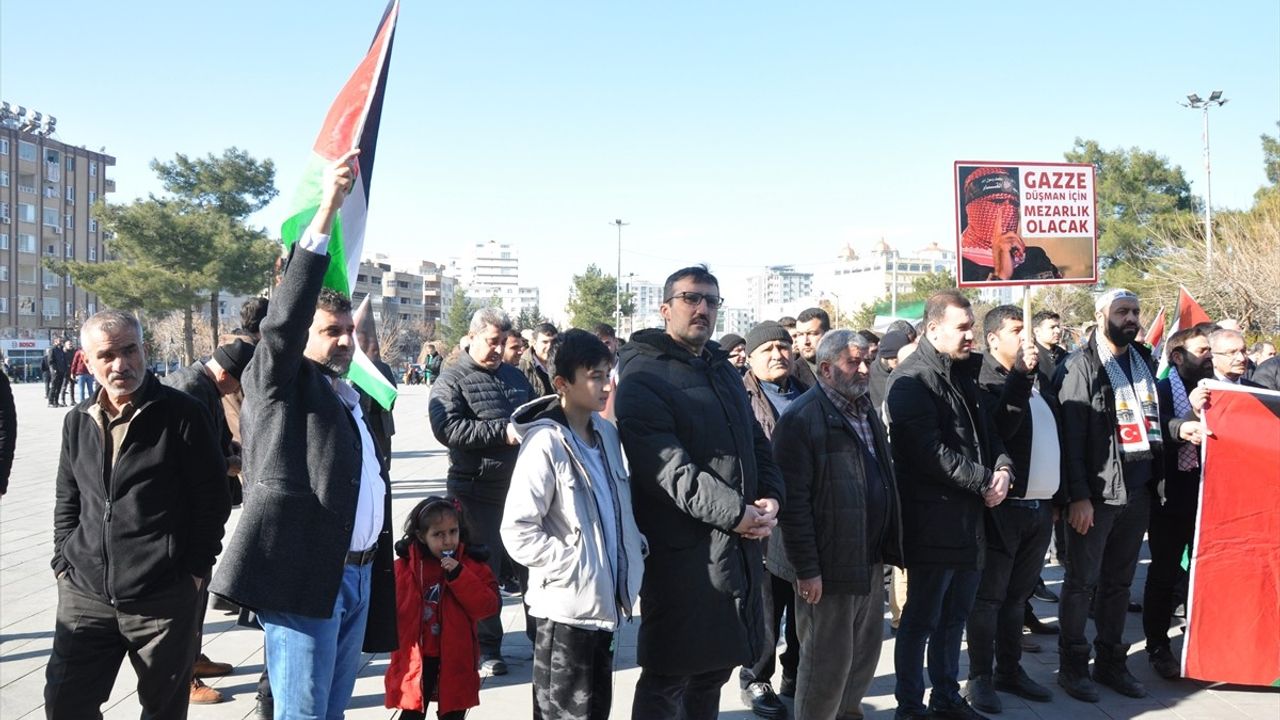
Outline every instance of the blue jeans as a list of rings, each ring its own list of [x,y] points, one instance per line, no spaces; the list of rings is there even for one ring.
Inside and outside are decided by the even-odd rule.
[[[980,570],[959,570],[928,567],[911,567],[908,571],[907,601],[903,609],[896,639],[894,660],[896,680],[895,693],[899,709],[922,714],[927,710],[924,701],[924,659],[926,643],[928,647],[928,671],[933,690],[931,699],[942,704],[954,704],[960,702],[958,679],[960,648],[965,622],[972,609],[981,577]]]
[[[77,376],[78,397],[82,401],[90,396],[95,389],[95,380],[91,374],[82,374]]]
[[[333,614],[326,619],[272,611],[259,611],[258,617],[266,635],[266,655],[273,696],[275,720],[340,720],[350,700],[359,667],[369,605],[372,566],[346,565]]]

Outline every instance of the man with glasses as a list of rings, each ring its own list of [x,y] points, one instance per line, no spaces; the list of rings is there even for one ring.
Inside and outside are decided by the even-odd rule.
[[[1213,377],[1219,381],[1253,387],[1261,386],[1245,378],[1248,357],[1244,338],[1241,332],[1232,329],[1218,328],[1209,335],[1209,342],[1212,353]]]
[[[641,593],[643,612],[636,658],[643,671],[636,686],[632,717],[638,720],[679,717],[689,720],[717,717],[721,690],[734,667],[754,662],[768,643],[762,600],[763,564],[760,542],[775,527],[784,489],[769,444],[752,412],[740,377],[719,345],[709,341],[722,300],[717,279],[703,265],[679,269],[666,280],[661,312],[666,328],[637,331],[620,353],[620,378],[616,408],[620,435],[631,464],[635,517],[650,546]]]

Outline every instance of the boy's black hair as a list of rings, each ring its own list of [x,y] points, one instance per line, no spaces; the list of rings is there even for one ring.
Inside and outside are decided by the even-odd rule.
[[[1035,328],[1049,320],[1055,320],[1061,322],[1061,318],[1060,314],[1051,310],[1040,310],[1033,315],[1032,322],[1032,327]]]
[[[858,334],[866,340],[870,344],[879,344],[881,337],[871,330],[868,329],[858,330]]]
[[[612,365],[612,355],[603,341],[591,333],[577,328],[573,328],[557,336],[549,350],[548,361],[553,377],[560,376],[572,383],[577,369],[582,368],[591,369],[603,363]]]
[[[258,333],[262,322],[266,316],[269,304],[268,298],[263,297],[252,297],[241,306],[241,327],[246,331],[252,333]]]
[[[421,500],[407,515],[403,528],[404,536],[395,546],[396,554],[401,557],[408,557],[408,543],[413,542],[420,542],[417,537],[418,532],[427,529],[433,521],[443,516],[451,514],[457,519],[459,530],[459,540],[468,556],[482,562],[487,561],[489,554],[487,549],[484,545],[471,546],[469,529],[461,503],[456,500],[433,495]]]

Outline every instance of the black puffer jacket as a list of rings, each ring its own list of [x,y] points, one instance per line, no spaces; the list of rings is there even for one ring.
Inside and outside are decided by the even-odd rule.
[[[492,371],[481,366],[463,352],[455,362],[447,366],[432,387],[429,405],[429,417],[433,433],[440,442],[448,447],[450,461],[447,483],[449,493],[492,503],[504,503],[518,454],[518,446],[507,444],[506,428],[515,409],[535,397],[527,379],[518,369],[504,363]]]
[[[1249,379],[1263,387],[1273,390],[1280,391],[1280,356],[1276,356],[1265,361],[1257,366]]]
[[[934,567],[960,569],[981,569],[986,543],[983,492],[990,484],[994,468],[1012,466],[975,383],[982,359],[977,353],[958,363],[939,353],[926,338],[920,338],[918,350],[894,370],[886,402],[895,469],[902,509],[905,567]]]
[[[135,402],[137,407],[112,467],[105,467],[104,433],[92,415],[95,400],[86,400],[66,414],[56,486],[53,569],[56,575],[67,571],[69,581],[81,591],[115,604],[142,600],[191,575],[207,579],[219,550],[230,508],[224,461],[206,411],[195,398],[163,385],[149,370]]]
[[[635,517],[650,546],[641,593],[643,612],[638,644],[638,664],[671,675],[696,674],[750,663],[762,651],[765,640],[761,587],[763,570],[760,542],[743,539],[733,531],[745,512],[745,505],[763,497],[783,500],[784,490],[768,444],[751,411],[741,378],[719,346],[712,342],[697,358],[658,329],[637,332],[620,353],[620,381],[616,404],[620,435],[631,464]]]

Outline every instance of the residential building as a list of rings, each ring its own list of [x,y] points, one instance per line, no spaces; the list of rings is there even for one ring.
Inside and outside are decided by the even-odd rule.
[[[467,256],[451,259],[451,270],[471,300],[482,302],[497,298],[505,311],[513,318],[523,312],[539,311],[540,292],[537,287],[520,285],[518,249],[512,244],[490,241],[470,245]]]
[[[783,315],[793,315],[805,308],[816,304],[814,296],[814,273],[799,271],[789,265],[780,265],[767,267],[763,273],[749,278],[747,282],[749,306],[755,318],[768,319],[775,319]]]
[[[718,312],[715,331],[715,336],[719,337],[727,333],[733,333],[745,337],[755,324],[754,312],[751,308],[735,307],[724,307]]]
[[[955,270],[955,251],[941,246],[936,242],[918,250],[900,251],[881,239],[869,252],[860,255],[848,244],[837,253],[837,260],[822,273],[817,281],[817,296],[827,300],[843,314],[853,313],[866,304],[891,296],[895,283],[900,296],[911,292],[915,280],[930,273]]]
[[[648,328],[661,328],[665,326],[659,310],[663,300],[662,293],[664,288],[663,284],[637,279],[632,276],[623,283],[623,292],[631,295],[632,314],[624,319],[623,327],[615,329],[624,338],[636,331]]]
[[[81,322],[99,309],[98,297],[75,286],[70,279],[60,277],[44,268],[43,260],[58,259],[97,262],[104,258],[104,236],[91,212],[92,205],[116,189],[114,181],[106,177],[107,168],[115,165],[116,159],[102,151],[92,151],[55,139],[57,118],[5,102],[0,103],[0,348],[23,377],[38,371],[40,356],[52,340],[75,335]]]

